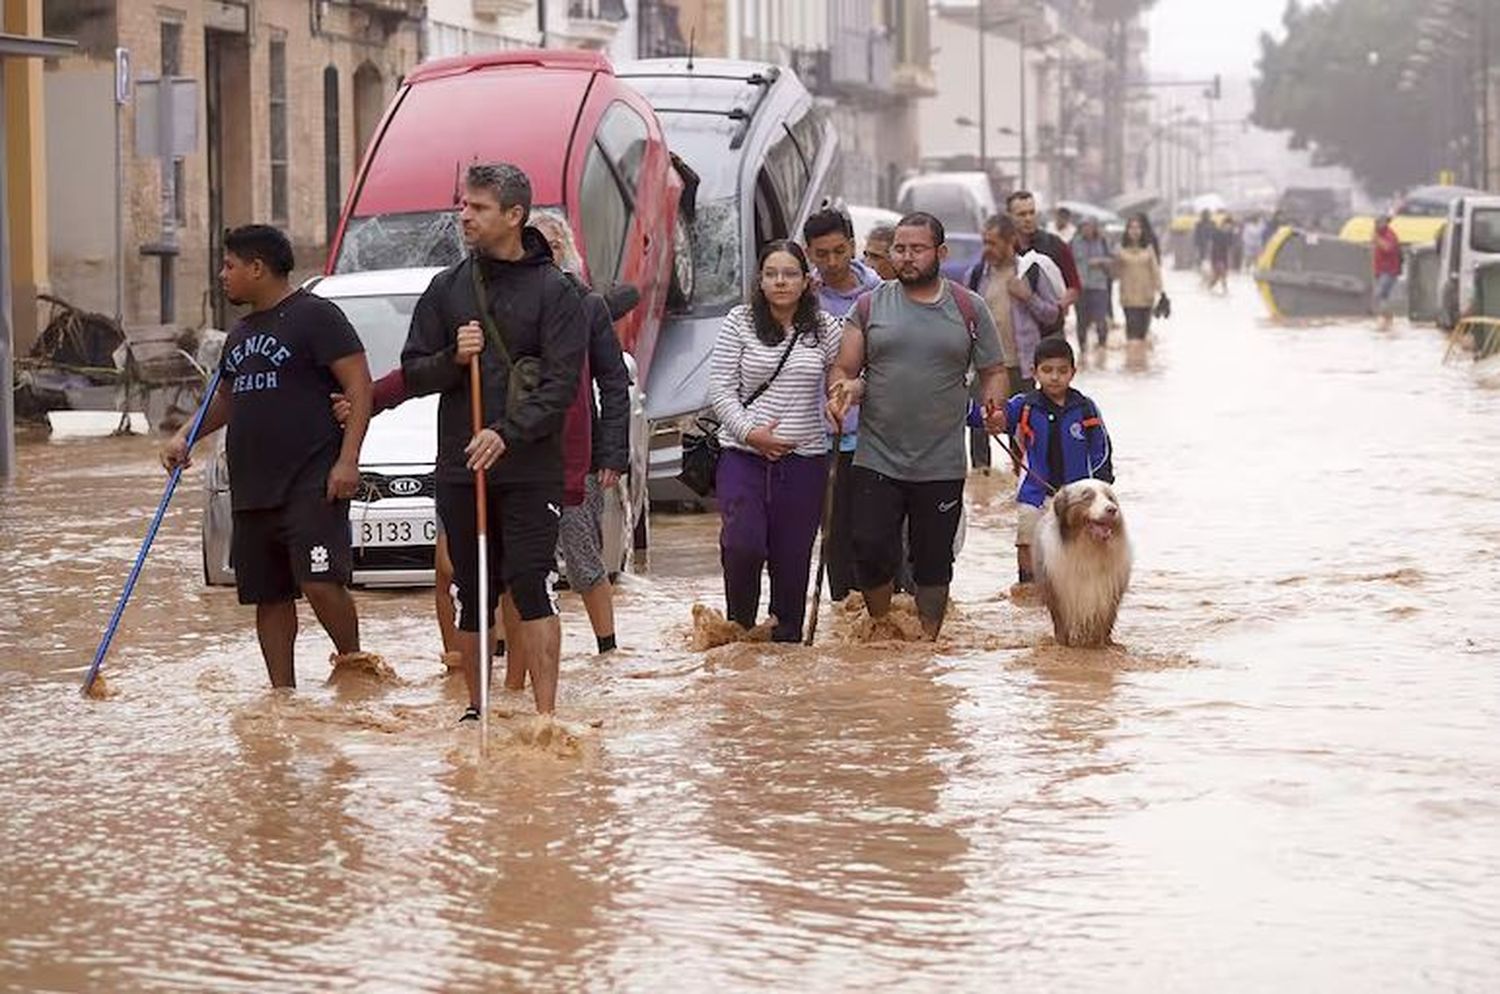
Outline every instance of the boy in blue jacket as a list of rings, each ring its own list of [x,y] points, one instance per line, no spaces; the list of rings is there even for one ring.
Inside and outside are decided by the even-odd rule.
[[[1019,583],[1033,583],[1031,544],[1044,507],[1056,490],[1069,483],[1091,478],[1113,484],[1112,451],[1109,437],[1094,401],[1070,387],[1076,371],[1073,349],[1062,336],[1047,336],[1035,347],[1035,376],[1040,388],[1011,398],[1005,410],[1005,431],[1020,447],[1022,468],[1017,496],[1019,507],[1016,541]]]

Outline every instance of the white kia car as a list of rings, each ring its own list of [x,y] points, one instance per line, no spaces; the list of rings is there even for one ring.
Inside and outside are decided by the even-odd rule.
[[[349,508],[356,584],[366,586],[431,585],[436,537],[435,479],[437,395],[416,398],[375,416],[360,453],[361,489]],[[304,287],[339,304],[365,345],[373,379],[397,369],[417,299],[440,268],[417,268],[354,273],[316,278]],[[625,355],[631,378],[630,471],[614,491],[606,495],[604,522],[604,560],[612,574],[626,569],[637,525],[647,513],[646,463],[649,438],[643,394],[637,389],[634,359]],[[206,474],[207,501],[201,530],[204,579],[209,585],[233,585],[234,575],[229,560],[232,520],[225,440],[221,432]]]

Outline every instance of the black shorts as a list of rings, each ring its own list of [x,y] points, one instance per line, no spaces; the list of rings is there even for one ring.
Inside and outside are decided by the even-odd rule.
[[[859,465],[849,469],[854,508],[852,529],[857,578],[862,589],[873,589],[894,581],[902,549],[902,526],[908,529],[913,582],[919,587],[949,585],[953,576],[954,543],[961,515],[964,479],[914,482],[896,480]]]
[[[550,592],[556,569],[556,552],[563,501],[562,481],[555,484],[489,484],[487,488],[489,602],[487,609],[493,626],[494,610],[502,593],[509,590],[523,621],[539,620],[557,613]],[[461,631],[478,632],[479,614],[477,523],[474,485],[437,482],[436,511],[443,522],[458,593],[458,626]]]
[[[327,502],[323,489],[289,491],[284,504],[277,508],[233,511],[231,560],[240,604],[278,603],[299,598],[302,584],[324,582],[346,586],[352,581],[352,556],[348,501]]]
[[[1152,316],[1152,307],[1125,307],[1127,340],[1140,340],[1146,338],[1150,328]]]

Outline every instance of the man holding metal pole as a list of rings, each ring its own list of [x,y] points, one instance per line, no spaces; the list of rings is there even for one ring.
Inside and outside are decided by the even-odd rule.
[[[461,720],[482,718],[489,665],[481,667],[480,614],[489,628],[501,593],[511,593],[521,619],[517,632],[506,631],[507,642],[526,662],[539,715],[555,712],[562,631],[550,593],[564,488],[563,425],[576,392],[588,337],[580,297],[570,281],[554,264],[546,238],[528,223],[532,194],[526,173],[508,163],[470,166],[459,216],[469,257],[435,276],[416,306],[401,362],[408,395],[439,393],[437,481],[437,511],[446,530],[455,573],[460,639],[470,703]],[[480,424],[476,431],[469,363],[478,357]],[[481,601],[479,524],[485,517],[486,590]],[[484,473],[485,488],[478,487],[475,473]]]
[[[337,305],[288,284],[295,257],[285,233],[266,225],[247,225],[227,232],[220,280],[229,301],[252,309],[231,331],[224,345],[217,387],[198,424],[186,425],[162,448],[161,461],[169,471],[188,465],[191,442],[228,424],[227,451],[234,519],[231,558],[241,604],[255,604],[258,636],[272,687],[295,688],[294,648],[298,627],[296,599],[305,596],[336,648],[335,665],[362,663],[357,612],[347,587],[353,577],[348,505],[359,484],[358,457],[371,412],[372,386],[363,344]],[[327,401],[334,389],[347,396],[351,411],[342,431]]]

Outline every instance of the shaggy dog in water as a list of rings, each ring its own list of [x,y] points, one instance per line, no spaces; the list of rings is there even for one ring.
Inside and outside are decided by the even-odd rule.
[[[1112,487],[1101,481],[1089,479],[1062,486],[1039,521],[1034,545],[1035,571],[1042,597],[1051,615],[1058,644],[1066,646],[1101,647],[1108,644],[1120,602],[1129,584],[1132,555],[1123,517]]]

